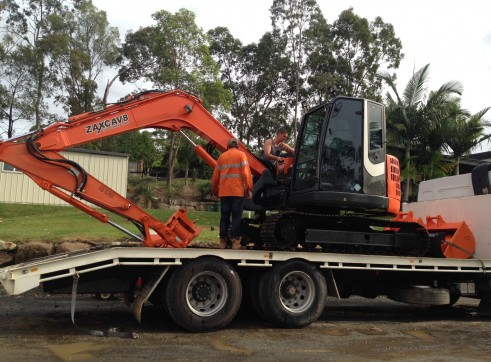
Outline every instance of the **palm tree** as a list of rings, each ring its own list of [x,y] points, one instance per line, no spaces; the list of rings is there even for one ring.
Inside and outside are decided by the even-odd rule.
[[[491,107],[487,107],[473,115],[466,113],[458,114],[449,121],[448,128],[448,135],[444,147],[447,152],[451,150],[456,161],[454,172],[455,176],[459,174],[460,159],[463,155],[468,154],[471,150],[482,142],[491,138],[491,134],[484,134],[485,127],[491,126],[490,122],[483,120],[483,117]]]
[[[408,202],[410,184],[416,174],[413,159],[413,149],[428,146],[423,144],[428,135],[449,115],[450,104],[455,101],[455,94],[461,95],[462,89],[460,82],[454,81],[445,83],[436,91],[428,92],[427,85],[429,78],[429,63],[415,73],[408,82],[401,97],[398,92],[393,77],[388,73],[382,74],[381,78],[387,83],[394,94],[395,98],[387,92],[387,128],[390,140],[404,149],[404,154],[401,161],[402,169],[401,176],[405,183],[403,200]]]
[[[413,149],[415,166],[418,171],[417,174],[421,176],[424,180],[434,178],[447,176],[453,172],[455,164],[445,160],[442,150],[445,150],[445,143],[451,134],[448,125],[452,120],[461,115],[468,113],[460,107],[460,98],[455,98],[446,104],[448,115],[437,122],[432,122],[433,126],[429,131],[422,134],[417,147]]]

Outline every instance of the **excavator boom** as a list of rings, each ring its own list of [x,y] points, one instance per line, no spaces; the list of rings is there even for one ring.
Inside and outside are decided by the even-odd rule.
[[[85,113],[71,117],[65,122],[57,122],[45,128],[22,137],[0,142],[0,159],[26,174],[40,187],[103,222],[111,224],[151,247],[186,247],[193,238],[198,235],[200,230],[188,219],[184,210],[177,211],[166,223],[159,221],[103,183],[87,173],[81,166],[63,157],[59,152],[64,150],[128,132],[151,128],[165,129],[175,132],[189,129],[220,151],[226,150],[228,140],[234,136],[203,107],[200,99],[184,92],[176,90],[169,92],[150,91],[139,94],[128,100],[108,106],[102,111]],[[91,204],[131,220],[142,233],[141,237],[112,223],[108,216],[92,206]],[[252,173],[259,176],[265,168],[260,161],[240,142],[239,147],[247,154]],[[212,168],[216,161],[200,146],[196,146],[195,150]]]

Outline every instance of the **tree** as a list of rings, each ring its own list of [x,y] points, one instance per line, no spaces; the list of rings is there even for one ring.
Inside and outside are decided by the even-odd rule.
[[[482,119],[491,107],[487,107],[472,116],[467,112],[459,113],[450,119],[447,126],[447,137],[445,141],[445,150],[450,151],[451,150],[456,162],[453,174],[458,175],[459,173],[460,160],[462,156],[469,153],[474,148],[483,142],[483,141],[491,139],[491,134],[485,134],[485,127],[491,126],[491,123]]]
[[[307,63],[309,70],[309,75],[307,79],[307,86],[302,104],[305,111],[314,106],[326,101],[326,98],[330,98],[342,82],[341,75],[336,73],[336,59],[333,52],[334,47],[332,43],[333,38],[331,32],[331,25],[329,25],[323,16],[317,16],[312,19],[311,25],[307,33],[310,39],[315,39],[312,43],[312,50],[308,56]]]
[[[341,13],[339,17],[333,24],[331,28],[333,50],[335,57],[334,63],[338,89],[343,95],[358,96],[379,100],[382,86],[381,81],[378,74],[383,66],[385,70],[398,68],[403,55],[401,51],[402,43],[396,36],[392,25],[383,22],[382,18],[376,17],[374,21],[370,22],[365,18],[361,18],[353,12],[353,8],[349,8]]]
[[[23,102],[29,102],[33,105],[35,126],[38,129],[41,125],[41,121],[47,109],[45,100],[51,92],[54,79],[47,62],[48,52],[53,40],[57,39],[57,37],[53,38],[49,20],[51,16],[62,13],[71,7],[77,0],[70,1],[56,0],[5,0],[2,4],[4,7],[6,27],[7,32],[4,37],[8,38],[8,44],[14,44],[15,48],[20,45],[25,53],[31,53],[22,60],[29,69],[30,77],[30,89],[28,98],[23,99]]]
[[[455,95],[461,95],[463,89],[461,84],[456,81],[448,82],[442,85],[437,91],[427,92],[427,85],[429,74],[429,63],[415,73],[408,82],[401,97],[400,96],[393,78],[387,72],[380,77],[388,84],[395,97],[387,92],[387,127],[389,140],[402,147],[404,151],[401,175],[405,183],[403,200],[408,202],[411,180],[415,180],[416,172],[413,161],[413,150],[417,148],[426,149],[427,145],[423,143],[429,133],[445,120],[451,113]]]
[[[94,105],[102,103],[96,96],[97,82],[106,66],[116,65],[120,56],[119,43],[119,33],[117,28],[110,27],[105,12],[97,10],[90,0],[85,0],[71,9],[67,9],[60,15],[56,14],[50,17],[50,23],[53,34],[53,40],[56,36],[57,41],[52,43],[51,54],[51,66],[56,72],[58,85],[63,92],[56,99],[71,116],[93,110]]]
[[[258,44],[253,43],[245,46],[231,35],[228,29],[219,27],[209,31],[211,52],[217,62],[221,67],[223,84],[234,95],[230,113],[230,117],[226,115],[222,117],[224,125],[230,130],[237,133],[239,138],[245,143],[252,147],[260,145],[263,139],[269,136],[280,126],[285,125],[288,117],[288,97],[284,95],[286,77],[285,72],[291,68],[289,59],[284,56],[284,43],[272,33],[265,33],[261,38]]]
[[[296,139],[301,90],[306,77],[307,70],[306,61],[309,51],[309,40],[306,35],[311,19],[320,16],[321,11],[315,0],[273,0],[273,4],[270,9],[273,29],[274,34],[284,39],[285,43],[285,53],[288,54],[292,64],[292,82],[291,87],[293,96],[291,101],[293,109],[293,134]]]
[[[205,105],[211,110],[216,107],[223,107],[227,108],[230,101],[230,93],[224,89],[218,77],[219,69],[210,55],[206,37],[202,29],[195,24],[195,14],[184,8],[173,14],[164,10],[159,11],[152,15],[157,24],[127,34],[123,52],[126,62],[120,80],[124,82],[140,79],[146,79],[159,88],[167,89],[181,89],[200,96],[203,100]],[[168,166],[169,164],[168,183],[169,187],[172,181],[173,170],[181,138],[173,132],[170,136]]]
[[[189,142],[185,142],[179,150],[178,157],[179,162],[177,168],[184,172],[185,185],[188,185],[189,176],[189,172],[192,165],[196,163],[198,157],[194,151],[193,145]],[[194,143],[198,143],[197,137],[193,134],[187,133],[188,137],[193,140]]]
[[[31,54],[30,50],[23,47],[20,47],[15,50],[11,51],[5,58],[0,69],[0,74],[4,84],[0,89],[0,108],[1,118],[6,119],[7,126],[5,131],[8,139],[14,136],[14,124],[20,120],[30,119],[35,112],[31,98],[32,94],[31,82],[32,80],[31,68],[26,60]]]

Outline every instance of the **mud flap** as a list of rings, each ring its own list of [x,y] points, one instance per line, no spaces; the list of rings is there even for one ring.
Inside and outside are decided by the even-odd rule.
[[[135,299],[133,310],[134,318],[141,324],[141,314],[142,308],[144,304],[148,299],[153,292],[161,281],[171,266],[167,266],[161,273],[156,275],[147,283],[140,289]]]
[[[339,299],[341,298],[341,295],[339,291],[333,274],[332,269],[328,269],[326,274],[325,272],[324,275],[326,280],[328,295],[331,296],[335,297]]]
[[[74,274],[73,279],[72,289],[71,310],[71,319],[74,326],[85,333],[90,335],[102,337],[110,337],[131,338],[135,339],[140,337],[137,333],[129,332],[121,332],[115,327],[109,328],[107,332],[102,331],[82,328],[78,326],[75,322],[76,297],[77,295],[78,281],[80,277],[79,274]]]

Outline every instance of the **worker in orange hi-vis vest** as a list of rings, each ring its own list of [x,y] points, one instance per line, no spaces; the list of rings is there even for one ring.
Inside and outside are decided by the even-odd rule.
[[[213,174],[212,181],[213,194],[221,199],[220,239],[220,248],[224,250],[227,246],[228,234],[229,225],[231,229],[232,249],[241,249],[241,241],[240,226],[244,205],[245,197],[252,198],[252,186],[253,188],[252,176],[246,155],[238,149],[238,142],[236,138],[229,139],[227,151],[221,154],[218,160]]]

